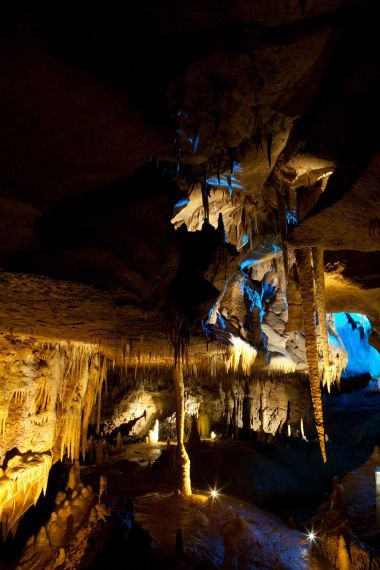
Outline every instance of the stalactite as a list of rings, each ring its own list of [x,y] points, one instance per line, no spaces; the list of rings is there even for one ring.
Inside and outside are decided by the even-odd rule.
[[[181,113],[179,112],[177,116],[178,117],[178,121],[175,134],[174,145],[174,155],[176,163],[176,175],[178,178],[179,174],[180,167],[181,145],[180,141],[181,131],[179,122],[179,118]]]
[[[312,247],[312,254],[316,291],[316,303],[319,326],[321,341],[323,361],[323,384],[327,386],[329,392],[331,380],[329,352],[328,333],[326,315],[325,287],[324,274],[324,261],[323,263],[324,254],[322,248]]]
[[[254,227],[255,235],[258,235],[259,233],[258,223],[257,212],[256,207],[253,211],[253,215]]]
[[[253,249],[253,235],[252,224],[252,220],[250,216],[248,218],[248,229],[249,243],[249,247],[252,252]]]
[[[239,368],[240,363],[244,374],[249,374],[252,366],[254,364],[257,354],[257,350],[251,345],[240,338],[231,335],[231,345],[228,351],[228,357],[226,361],[226,365],[227,371],[231,369],[236,372]]]
[[[3,437],[5,436],[5,429],[6,423],[8,416],[8,407],[6,406],[5,408],[5,406],[0,409],[0,436]]]
[[[184,391],[183,368],[182,359],[178,358],[174,365],[173,375],[176,403],[176,419],[177,441],[177,461],[180,478],[179,484],[182,495],[187,496],[192,495],[190,475],[190,460],[184,445]]]
[[[310,187],[301,187],[297,189],[296,200],[296,204],[297,220],[299,221],[303,220],[310,210],[315,206],[322,191],[320,184],[315,184]]]
[[[204,212],[204,219],[208,220],[209,218],[209,203],[210,189],[208,184],[206,174],[204,182],[202,182],[201,187],[202,196],[202,200]]]
[[[211,378],[216,378],[216,372],[217,374],[216,365],[216,360],[215,355],[212,355],[210,361],[210,374]]]
[[[299,7],[302,15],[304,15],[306,13],[307,1],[308,0],[299,0]]]
[[[307,247],[297,250],[296,254],[299,271],[304,320],[305,345],[309,371],[311,393],[318,437],[323,460],[326,461],[323,413],[320,376],[319,372],[318,357],[317,338],[314,314],[315,303],[314,294],[314,286],[311,262],[311,249]]]
[[[266,136],[267,157],[268,161],[269,167],[271,167],[272,161],[272,148],[273,138],[272,133],[268,133]]]
[[[97,419],[96,430],[98,434],[100,430],[101,406],[102,389],[102,385],[101,383],[98,393],[98,400],[97,415]]]
[[[23,401],[25,399],[27,390],[25,389],[18,389],[14,391],[11,397],[11,399],[14,398],[15,403],[21,404]]]
[[[286,203],[285,199],[279,188],[276,187],[277,207],[278,208],[279,224],[282,242],[283,259],[285,274],[287,277],[288,273],[288,249],[286,241],[287,231],[287,218],[286,214],[287,210]]]
[[[233,188],[232,185],[232,179],[231,174],[227,174],[226,177],[227,185],[230,198],[232,195]]]

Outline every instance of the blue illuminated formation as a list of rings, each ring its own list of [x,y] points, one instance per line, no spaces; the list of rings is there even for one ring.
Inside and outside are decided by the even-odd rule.
[[[357,376],[369,373],[373,379],[380,378],[380,353],[373,347],[369,343],[368,338],[373,330],[367,316],[356,313],[334,313],[336,328],[337,332],[341,338],[348,354],[348,363],[345,371],[343,377]],[[336,345],[338,341],[331,335],[329,335],[329,340],[331,344]]]
[[[176,209],[184,206],[188,204],[191,201],[187,198],[185,198],[180,200],[174,205],[174,209]]]
[[[249,236],[246,234],[244,234],[241,239],[241,245],[243,246],[247,244],[249,240]]]
[[[287,220],[287,224],[292,225],[296,225],[297,223],[296,209],[287,212],[286,216]]]
[[[217,317],[217,321],[223,330],[227,329],[226,328],[226,324],[224,319],[218,312]]]
[[[281,252],[281,248],[272,243],[268,242],[270,241],[264,241],[266,242],[262,244],[261,248],[264,254],[267,252],[279,253]],[[240,264],[240,270],[244,270],[250,266],[263,261],[263,256],[259,256],[255,259],[247,259],[243,260]]]
[[[276,292],[276,286],[271,284],[264,280],[262,282],[262,300],[265,301],[269,301],[273,299],[274,299]]]
[[[252,265],[261,261],[261,259],[255,259],[257,260],[251,259],[247,259],[243,261],[242,261],[240,265],[240,269],[243,270]]]
[[[329,331],[328,336],[328,341],[330,346],[333,347],[335,346],[336,347],[340,349],[341,348],[341,344],[339,340],[335,335],[333,332]]]
[[[201,323],[204,332],[207,337],[223,342],[224,340],[223,335],[219,336],[218,332],[226,330],[226,324],[225,320],[218,310],[220,304],[218,300],[210,310],[208,314],[208,320],[202,320]],[[215,314],[215,322],[212,324],[213,318]]]
[[[199,142],[199,136],[197,133],[194,138],[194,139],[193,147],[194,153],[197,153]]]
[[[243,292],[248,303],[249,313],[252,313],[255,307],[259,308],[260,321],[263,317],[265,313],[262,307],[262,300],[258,292],[254,290],[246,283],[244,283],[244,287]]]
[[[217,175],[207,179],[207,183],[212,186],[221,187],[227,187],[227,188],[243,190],[244,188],[240,183],[236,177],[232,174],[233,175],[221,176],[218,179]],[[234,162],[234,166],[233,171],[236,172],[242,172],[243,168],[236,162]]]
[[[240,326],[252,331],[252,315],[255,309],[258,309],[258,315],[261,322],[265,314],[262,301],[262,292],[255,289],[253,284],[247,277],[237,271],[236,273],[232,274],[225,284],[222,292],[219,298],[209,310],[207,319],[201,322],[204,333],[211,339],[226,343],[226,332],[236,336],[237,332],[236,325],[232,324],[228,317],[226,320],[222,314],[224,310],[223,298],[230,283],[232,287],[237,287],[247,310],[248,321],[245,323],[239,323]]]
[[[228,187],[229,185],[227,178],[228,177],[222,176],[220,178],[220,185],[217,177],[213,175],[213,177],[207,179],[207,183],[212,186],[224,187]],[[231,178],[231,184],[232,188],[241,189],[242,191],[243,187],[237,180],[233,175]]]

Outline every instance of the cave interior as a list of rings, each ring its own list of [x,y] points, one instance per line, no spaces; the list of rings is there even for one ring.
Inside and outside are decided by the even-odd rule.
[[[380,570],[380,258],[379,39],[376,3],[369,0],[141,0],[133,4],[14,4],[0,8],[0,463],[0,570],[178,569]]]

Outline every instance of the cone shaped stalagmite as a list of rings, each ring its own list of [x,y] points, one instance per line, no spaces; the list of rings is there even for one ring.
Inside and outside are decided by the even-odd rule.
[[[179,476],[179,484],[182,495],[187,496],[192,495],[190,475],[190,460],[184,445],[184,385],[182,363],[181,358],[178,358],[175,364],[173,375],[176,401],[176,419],[177,441],[177,460]]]
[[[323,356],[323,380],[330,392],[330,369],[329,354],[328,333],[326,315],[325,287],[324,274],[324,261],[323,263],[324,254],[324,250],[313,246],[312,252],[316,290],[316,302],[321,341]]]
[[[314,318],[315,299],[314,298],[314,285],[311,261],[311,249],[308,247],[297,250],[297,261],[299,272],[304,319],[305,346],[308,364],[312,399],[319,442],[323,460],[326,461],[325,441],[324,430],[322,401],[318,359],[317,336]]]

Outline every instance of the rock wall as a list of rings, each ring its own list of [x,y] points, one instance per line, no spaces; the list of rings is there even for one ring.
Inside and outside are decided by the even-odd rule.
[[[307,377],[303,374],[265,373],[256,372],[249,378],[243,375],[223,373],[210,381],[210,377],[198,376],[186,376],[185,381],[185,430],[188,436],[191,430],[192,418],[200,416],[200,411],[208,416],[210,429],[218,434],[238,437],[242,430],[247,434],[257,432],[274,436],[281,433],[288,433],[288,424],[293,435],[301,435],[301,419],[306,433],[310,432],[312,421],[310,394]],[[111,405],[115,398],[112,394],[108,403],[105,399],[102,415],[105,421],[103,425],[104,433],[116,435],[118,431],[133,438],[145,438],[157,418],[160,426],[159,434],[161,439],[175,438],[175,404],[171,389],[167,383],[151,382],[146,379],[137,386],[130,386],[125,395],[115,406]]]
[[[360,570],[376,570],[380,568],[380,557],[377,547],[378,525],[376,521],[376,504],[375,471],[380,459],[379,448],[375,447],[371,456],[361,467],[350,472],[345,476],[340,486],[341,492],[334,492],[330,502],[322,505],[314,520],[319,530],[318,535],[319,545],[324,555],[338,568],[354,568]],[[347,565],[343,565],[344,560]]]

